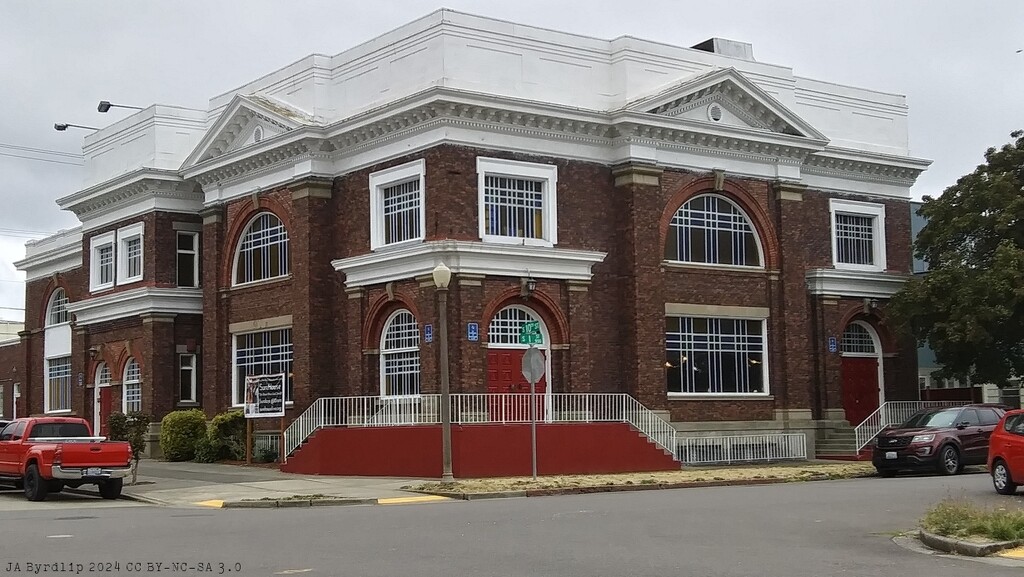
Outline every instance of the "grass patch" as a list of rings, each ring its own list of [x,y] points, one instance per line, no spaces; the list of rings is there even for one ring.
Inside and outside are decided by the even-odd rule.
[[[1008,510],[1001,508],[982,508],[963,498],[949,498],[945,499],[927,512],[921,522],[922,528],[929,532],[948,537],[959,538],[981,537],[998,541],[1024,540],[1024,510]]]

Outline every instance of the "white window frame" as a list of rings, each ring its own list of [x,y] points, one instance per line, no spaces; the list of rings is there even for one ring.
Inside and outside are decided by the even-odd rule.
[[[771,389],[769,365],[770,343],[768,339],[768,317],[756,315],[715,315],[683,313],[666,314],[664,318],[701,318],[721,320],[746,321],[755,321],[761,323],[761,336],[763,345],[761,366],[762,370],[762,392],[681,392],[667,391],[668,398],[710,399],[743,398],[765,398],[771,396]],[[664,352],[668,353],[667,343]]]
[[[231,391],[233,407],[243,407],[244,397],[239,395],[239,388],[245,383],[239,383],[238,374],[238,338],[252,334],[267,333],[275,331],[289,330],[289,345],[291,349],[291,357],[287,371],[279,371],[275,374],[285,373],[286,400],[285,407],[294,406],[294,383],[292,379],[295,359],[294,354],[294,331],[291,325],[267,327],[259,330],[252,330],[241,332],[231,333],[232,356],[231,361]],[[292,388],[292,399],[287,399],[287,391],[290,383]]]
[[[675,220],[687,205],[702,198],[714,198],[734,208],[745,221],[755,242],[757,259],[759,263],[754,265],[721,263],[691,260],[683,260],[681,255],[676,259],[670,259],[666,253],[665,258],[667,262],[703,267],[750,270],[765,270],[765,254],[759,232],[749,215],[740,205],[724,195],[705,193],[690,198],[679,207],[674,214],[669,224],[670,229],[676,227],[677,245],[679,237],[687,232],[689,227],[682,224],[675,224]],[[714,229],[702,227],[706,232]],[[667,246],[662,249],[667,252]]]
[[[485,157],[477,157],[478,189],[478,205],[479,237],[485,242],[551,247],[557,245],[557,165],[536,163]],[[538,180],[543,182],[542,234],[540,239],[493,235],[487,234],[487,225],[485,199],[485,182],[487,176],[492,176]]]
[[[94,236],[90,239],[90,292],[95,292],[109,289],[115,286],[117,264],[116,233],[112,231],[107,233]],[[109,246],[111,250],[110,277],[110,282],[101,282],[101,274],[99,258],[99,253],[101,249]]]
[[[384,324],[380,339],[379,369],[380,381],[380,397],[385,398],[412,398],[419,397],[422,392],[422,344],[421,329],[419,321],[411,310],[403,308],[391,313]],[[416,377],[417,382],[416,386],[417,392],[409,394],[388,394],[387,389],[387,355],[404,355],[412,352],[416,353],[417,368]],[[397,318],[404,313],[411,316],[416,327],[416,347],[402,347],[391,349],[385,348],[388,332],[394,324]]]
[[[117,275],[116,282],[117,286],[142,281],[144,274],[144,223],[141,222],[118,229],[116,234],[117,240],[116,258],[117,262]],[[138,266],[137,274],[129,276],[129,264],[128,243],[137,239],[139,243]]]
[[[270,211],[264,210],[251,217],[238,238],[232,263],[231,277],[233,286],[244,286],[290,278],[291,274],[290,251],[290,233],[281,217]],[[284,232],[284,239],[262,244],[260,248],[267,250],[274,244],[281,245],[279,255],[281,259],[280,268],[284,272],[275,276],[268,276],[252,280],[242,280],[238,273],[238,263],[243,251],[246,237],[250,234],[252,228],[258,219],[264,215],[268,215],[278,220]]]
[[[197,403],[197,370],[196,355],[191,353],[178,355],[178,368],[177,372],[178,378],[178,393],[180,397],[182,389],[181,374],[186,367],[190,372],[190,394],[189,398],[179,397],[178,403]],[[188,360],[187,366],[184,361]]]
[[[199,262],[200,258],[199,253],[199,232],[183,231],[176,231],[175,240],[175,245],[176,249],[175,256],[175,283],[177,287],[195,288],[201,286],[199,276]],[[181,254],[193,254],[193,274],[194,284],[190,285],[181,285],[179,276],[180,272],[179,261]],[[192,244],[192,250],[185,250],[180,248],[178,242],[183,236],[191,238]]]
[[[370,205],[370,233],[371,251],[386,247],[392,247],[421,242],[425,237],[426,224],[425,213],[425,161],[421,159],[369,174]],[[384,189],[417,180],[419,185],[419,234],[414,237],[391,243],[386,243],[386,238],[384,206]]]
[[[72,409],[73,382],[72,384],[73,372],[72,357],[69,355],[50,358],[45,359],[44,374],[45,383],[44,392],[44,413],[49,414],[63,414],[70,413]],[[66,385],[61,385],[67,387],[67,408],[54,408],[50,405],[53,401],[51,390],[51,362],[67,359],[67,366]]]
[[[829,203],[831,228],[832,258],[833,264],[836,269],[876,272],[884,272],[886,268],[885,206],[881,204],[832,198]],[[873,258],[874,264],[868,265],[845,263],[839,261],[839,244],[837,234],[837,214],[871,218],[873,223],[872,242]]]
[[[68,310],[69,301],[66,291],[61,287],[57,287],[51,294],[46,310],[46,315],[44,327],[50,327],[63,325],[70,323],[70,313]],[[58,295],[63,295],[64,302],[63,305],[63,314],[65,320],[57,322],[53,322],[54,307],[55,307]]]
[[[5,414],[4,410],[5,404],[5,388],[4,384],[0,384],[0,418],[4,418]]]
[[[138,362],[134,357],[130,357],[125,365],[122,381],[122,414],[128,414],[128,389],[129,385],[137,385],[138,391],[138,411],[142,411],[142,378],[141,367]],[[129,369],[133,363],[139,370],[137,379],[129,380]]]

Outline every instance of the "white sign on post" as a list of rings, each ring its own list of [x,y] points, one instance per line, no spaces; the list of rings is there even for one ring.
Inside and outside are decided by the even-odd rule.
[[[281,417],[285,416],[285,374],[275,374],[273,375],[261,375],[247,376],[245,382],[244,416],[248,418]]]

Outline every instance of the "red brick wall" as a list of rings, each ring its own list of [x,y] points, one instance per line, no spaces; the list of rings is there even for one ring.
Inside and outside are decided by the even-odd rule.
[[[13,405],[14,384],[22,381],[24,374],[25,349],[19,341],[16,340],[10,343],[0,344],[0,384],[3,388],[3,393],[0,397],[0,407],[3,418],[9,420],[14,416]],[[20,409],[17,414],[22,414]],[[22,389],[26,388],[21,384]]]

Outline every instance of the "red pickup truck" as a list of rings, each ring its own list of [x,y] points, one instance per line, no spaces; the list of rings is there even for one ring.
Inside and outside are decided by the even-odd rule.
[[[96,484],[103,499],[115,499],[120,496],[124,477],[129,474],[132,453],[128,442],[111,442],[102,437],[93,437],[89,424],[85,419],[64,417],[38,417],[13,420],[0,431],[0,480],[13,481],[15,485],[23,488],[27,498],[32,501],[43,501],[49,492],[60,492],[65,486],[75,488],[87,484]]]

